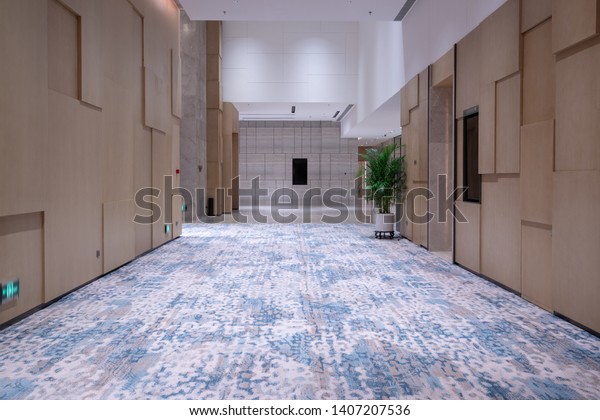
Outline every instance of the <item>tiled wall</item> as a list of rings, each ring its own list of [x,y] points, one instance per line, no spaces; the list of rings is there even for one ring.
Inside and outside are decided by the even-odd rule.
[[[357,155],[358,143],[357,139],[340,138],[340,126],[339,122],[323,121],[240,121],[239,143],[240,147],[240,188],[250,188],[252,179],[259,176],[261,188],[268,188],[271,192],[279,188],[291,188],[298,193],[300,199],[309,188],[353,188],[357,172]],[[292,162],[293,158],[306,158],[308,162],[308,186],[292,186]],[[250,197],[240,197],[240,206],[249,206]],[[267,204],[269,199],[263,198],[260,203]],[[348,202],[348,199],[339,201]]]

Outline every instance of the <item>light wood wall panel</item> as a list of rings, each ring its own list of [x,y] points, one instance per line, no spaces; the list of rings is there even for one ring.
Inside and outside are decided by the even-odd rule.
[[[413,242],[418,245],[428,248],[428,225],[425,223],[413,223],[412,229],[413,231]],[[414,199],[414,214],[416,217],[413,221],[418,222],[425,216],[428,210],[427,202],[426,198],[420,195]],[[427,183],[419,183],[417,184],[413,184],[414,187],[419,188],[427,188]]]
[[[98,258],[95,253],[102,250],[102,158],[102,112],[83,105],[78,101],[49,89],[48,107],[49,111],[48,137],[50,146],[46,161],[48,169],[45,180],[45,187],[48,192],[47,212],[45,216],[45,300],[49,301],[73,289],[102,274],[102,255]]]
[[[554,120],[545,121],[521,127],[521,218],[528,221],[550,225],[552,221],[552,184],[554,153]]]
[[[522,119],[524,125],[554,119],[555,109],[555,58],[552,52],[552,20],[547,20],[542,24],[525,33],[523,37],[523,95],[522,102],[523,106]]]
[[[151,68],[145,67],[145,115],[145,124],[149,127],[159,130],[166,133],[169,125],[169,120],[167,115],[165,115],[165,110],[168,109],[170,114],[171,105],[170,96],[168,90],[168,86],[164,80],[154,73]],[[168,108],[164,106],[166,102],[169,104]]]
[[[0,163],[0,216],[38,212],[46,208],[44,181],[45,156],[47,151],[48,98],[47,21],[47,2],[34,0],[22,1],[0,1],[0,42],[2,53],[0,68]]]
[[[481,231],[480,227],[481,207],[479,203],[475,203],[460,201],[456,201],[456,207],[467,219],[466,223],[455,222],[455,261],[459,264],[475,272],[480,272],[480,239]]]
[[[406,85],[401,88],[400,93],[400,97],[401,105],[400,103],[401,113],[401,126],[403,127],[410,123],[410,113],[409,115],[410,110],[408,104],[408,89]]]
[[[43,254],[43,213],[38,212],[26,214],[0,217],[0,284],[5,284],[9,281],[19,279],[21,289],[19,299],[15,302],[0,306],[0,324],[42,304],[43,300],[43,282],[44,276],[43,269],[44,265]]]
[[[521,32],[524,33],[552,16],[552,4],[553,0],[521,0]]]
[[[552,249],[554,294],[553,299],[554,310],[596,331],[600,331],[600,257],[600,223],[598,219],[600,212],[600,171],[574,171],[572,172],[555,172],[554,177],[553,222]]]
[[[171,87],[172,115],[180,119],[182,115],[181,104],[181,58],[174,49],[171,49]]]
[[[136,157],[134,164],[134,188],[135,192],[143,188],[148,188],[152,187],[152,140],[151,129],[142,127],[138,129],[135,136],[134,149],[134,154]],[[149,251],[152,247],[152,225],[148,224],[135,223],[134,227],[135,237],[135,255],[137,256]],[[149,216],[150,212],[136,206],[135,213],[144,216]]]
[[[454,66],[454,48],[452,48],[432,65],[431,69],[432,73],[432,87],[448,87],[452,86],[453,82]]]
[[[496,83],[492,82],[482,86],[480,93],[479,118],[479,133],[478,156],[478,170],[480,174],[492,174],[496,172]]]
[[[154,203],[158,204],[161,210],[160,218],[152,225],[152,246],[157,247],[172,239],[172,228],[170,233],[165,232],[165,221],[166,209],[165,205],[168,201],[165,196],[165,176],[172,175],[171,170],[171,154],[172,150],[171,139],[171,134],[167,135],[157,130],[152,130],[152,187],[160,190],[160,197],[152,199]]]
[[[495,126],[496,148],[496,173],[505,174],[518,173],[520,169],[519,157],[520,141],[521,111],[521,95],[520,97],[521,85],[520,74],[518,73],[510,77],[501,81],[496,84],[496,122]]]
[[[461,40],[457,43],[456,84],[456,118],[462,117],[465,110],[470,108],[479,104],[480,92],[480,58],[481,52],[480,27],[478,26]]]
[[[572,1],[554,0],[552,9],[553,23],[553,51],[556,53],[566,49],[586,40],[599,33],[600,27],[600,1],[596,0],[580,0]]]
[[[109,272],[131,260],[135,257],[135,241],[134,220],[135,207],[133,199],[113,202],[105,202],[103,205],[103,227],[104,273]]]
[[[520,207],[520,187],[519,177],[513,176],[482,175],[481,217],[481,273],[486,276],[518,292],[521,292],[521,230]]]
[[[600,143],[599,139],[600,127],[600,120],[599,116],[600,104],[600,44],[600,37],[595,45],[557,61],[556,68],[556,133],[555,170],[560,171],[585,170],[600,170]]]
[[[80,37],[78,16],[56,0],[48,0],[48,88],[64,94],[79,100],[79,41]]]
[[[482,85],[497,81],[519,71],[520,49],[520,19],[519,21],[520,9],[519,0],[509,0],[504,4],[481,23],[481,52],[480,59],[481,77],[480,81]]]
[[[464,144],[463,138],[464,134],[464,118],[456,119],[456,187],[458,188],[464,186]]]
[[[406,85],[407,93],[407,101],[408,109],[411,110],[419,105],[419,75],[415,75]]]
[[[526,299],[542,307],[547,310],[552,310],[552,296],[553,292],[552,283],[552,229],[538,226],[523,224],[521,229],[522,241],[522,253],[521,270],[522,278],[522,296]]]

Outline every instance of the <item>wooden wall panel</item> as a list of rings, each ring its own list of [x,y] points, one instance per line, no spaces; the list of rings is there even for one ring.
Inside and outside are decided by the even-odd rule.
[[[102,251],[102,160],[98,158],[102,155],[102,112],[83,105],[78,101],[49,89],[48,107],[49,111],[48,137],[50,146],[47,158],[48,171],[45,178],[45,187],[48,192],[47,212],[45,216],[45,301],[51,300],[89,281],[102,273],[102,256],[96,257],[96,251]]]
[[[173,239],[180,237],[182,235],[183,219],[182,204],[183,206],[183,197],[178,195],[173,197],[172,204],[173,226]]]
[[[480,80],[480,27],[478,26],[461,40],[457,43],[456,84],[455,88],[456,94],[456,118],[462,117],[465,110],[479,104]]]
[[[521,109],[521,95],[520,97],[521,85],[520,74],[516,74],[501,81],[496,84],[496,122],[495,126],[496,134],[496,173],[505,174],[518,173],[520,169],[520,161],[519,157],[520,143]]]
[[[171,104],[168,86],[165,80],[156,75],[151,68],[145,66],[145,74],[144,78],[145,82],[145,124],[149,127],[159,130],[166,133],[168,129],[169,123],[168,117],[164,113],[168,109],[170,115]],[[168,107],[165,106],[165,103],[169,103]]]
[[[553,52],[556,53],[582,42],[599,33],[600,27],[600,1],[596,0],[582,0],[572,1],[554,0],[552,8],[553,24],[552,42],[553,44]]]
[[[419,75],[415,75],[406,85],[406,94],[408,109],[411,110],[419,105]]]
[[[181,109],[181,58],[174,49],[171,49],[171,100],[172,114],[176,117],[181,118],[182,114]]]
[[[496,172],[496,82],[491,82],[482,87],[480,93],[479,120],[478,170],[480,174],[492,174]]]
[[[465,119],[461,118],[456,121],[456,161],[455,165],[456,169],[456,187],[458,188],[464,186],[464,149],[463,147],[464,143],[463,139],[464,131],[464,120]]]
[[[513,176],[482,175],[481,221],[481,273],[486,276],[516,291],[521,292],[521,231],[520,208],[520,187],[519,177]]]
[[[554,155],[554,121],[550,120],[521,127],[521,218],[528,221],[550,225],[552,221],[552,182]]]
[[[432,87],[448,87],[452,86],[453,82],[454,66],[454,49],[452,48],[432,65],[431,72],[432,70]]]
[[[552,248],[552,266],[554,290],[553,298],[554,310],[596,331],[600,331],[600,258],[600,223],[598,219],[600,212],[600,171],[576,171],[574,172],[558,172],[554,174],[553,223]]]
[[[519,71],[520,59],[520,11],[519,0],[509,0],[504,4],[481,23],[481,52],[480,61],[481,75],[480,84],[486,85],[492,82],[497,81]]]
[[[480,217],[481,207],[479,203],[475,203],[460,201],[456,201],[456,207],[466,218],[468,222],[464,223],[455,222],[455,261],[465,267],[475,272],[480,272]]]
[[[526,299],[548,310],[552,310],[552,297],[553,293],[552,280],[552,230],[532,225],[523,224],[521,229],[522,239],[522,258],[521,262],[522,272],[522,296]]]
[[[412,229],[413,231],[413,242],[418,245],[428,248],[428,225],[425,223],[413,223]],[[416,217],[415,222],[419,221],[418,219],[422,217],[427,213],[428,209],[427,202],[426,198],[422,196],[417,196],[414,201],[414,214]],[[427,184],[420,183],[418,184],[414,184],[415,187],[420,188],[427,188]]]
[[[418,108],[419,116],[417,129],[418,131],[418,168],[416,181],[423,182],[427,182],[429,175],[429,142],[428,121],[429,123],[428,114],[428,100],[422,100]]]
[[[410,121],[409,130],[407,131],[405,140],[407,145],[406,158],[408,162],[407,175],[407,182],[413,182],[418,180],[420,172],[419,168],[421,163],[419,160],[419,129],[422,123],[421,120],[422,114],[420,108],[413,108],[410,112]]]
[[[598,135],[600,131],[600,120],[599,115],[600,103],[600,43],[600,37],[598,42],[592,46],[558,61],[556,65],[556,138],[555,171],[590,170],[600,170],[600,143]]]
[[[0,324],[42,304],[43,300],[44,258],[43,253],[43,213],[37,212],[28,214],[0,217],[0,284],[19,278],[21,290],[18,301],[0,306]]]
[[[0,147],[0,216],[37,212],[45,209],[46,191],[44,187],[45,156],[47,149],[48,102],[47,29],[47,1],[4,1],[0,2],[0,42],[2,53],[0,68]]]
[[[523,96],[522,100],[523,108],[522,119],[524,125],[554,119],[555,109],[555,59],[553,54],[551,40],[552,20],[547,21],[524,34],[523,39]]]
[[[552,16],[552,0],[521,0],[521,32],[524,33]]]
[[[161,192],[158,198],[152,200],[160,206],[161,212],[160,218],[152,226],[152,246],[157,247],[172,239],[172,229],[169,234],[165,230],[165,216],[166,210],[165,203],[169,202],[165,198],[165,176],[172,175],[171,170],[171,154],[172,150],[171,139],[171,134],[167,135],[157,130],[152,130],[152,186],[160,190]]]
[[[133,199],[113,202],[105,202],[103,205],[103,238],[104,260],[103,269],[105,273],[109,272],[131,260],[135,257],[135,235],[133,217],[134,219],[135,208]]]
[[[207,54],[211,55],[215,55],[222,56],[222,21],[208,21],[206,26],[207,34]]]
[[[418,103],[421,104],[425,101],[427,101],[429,97],[429,66],[426,69],[419,73],[418,77],[419,83]]]
[[[136,158],[134,164],[134,191],[136,192],[143,188],[148,188],[152,187],[152,132],[150,128],[139,128],[136,132],[134,143],[134,155]],[[152,247],[152,225],[136,223],[134,226],[135,238],[135,255],[137,256],[149,251]],[[136,214],[143,216],[151,215],[149,211],[136,207]]]
[[[408,104],[408,89],[406,85],[401,88],[400,94],[400,98],[401,104],[400,103],[401,111],[401,126],[403,127],[410,123],[410,110]]]
[[[64,94],[79,100],[79,25],[78,16],[56,0],[48,0],[48,88]]]

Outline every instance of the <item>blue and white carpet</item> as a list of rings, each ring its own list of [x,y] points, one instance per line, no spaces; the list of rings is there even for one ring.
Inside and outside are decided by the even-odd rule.
[[[218,225],[186,225],[183,237],[125,266],[0,333],[0,399],[522,399],[600,399],[600,340],[519,298],[405,241],[374,240],[370,225],[287,225],[223,224]]]

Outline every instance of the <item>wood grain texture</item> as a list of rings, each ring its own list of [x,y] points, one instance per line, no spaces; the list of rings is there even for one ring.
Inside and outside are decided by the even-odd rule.
[[[553,307],[552,298],[553,293],[552,280],[552,232],[551,228],[544,228],[523,224],[521,228],[522,240],[522,258],[521,262],[522,288],[522,297],[547,310],[551,311]]]
[[[0,1],[0,47],[2,54],[0,69],[0,138],[0,216],[38,212],[43,211],[46,207],[46,191],[44,187],[44,170],[48,145],[47,136],[48,114],[47,1],[28,0],[30,1]]]
[[[555,60],[552,50],[552,20],[547,20],[542,24],[525,33],[523,37],[523,96],[522,100],[523,108],[522,119],[524,125],[554,119],[555,109]]]
[[[76,99],[80,97],[79,91],[80,83],[79,58],[79,39],[80,37],[78,16],[56,0],[48,0],[48,88],[64,94]]]
[[[521,32],[524,33],[539,24],[543,22],[552,16],[552,6],[553,0],[521,0]]]
[[[431,69],[432,73],[432,87],[447,87],[452,86],[453,82],[454,66],[454,48],[452,48],[433,64]]]
[[[0,217],[0,284],[4,284],[9,281],[19,278],[21,290],[20,295],[17,301],[0,307],[0,324],[42,304],[43,300],[44,271],[43,238],[43,213],[38,212],[26,214]]]
[[[590,170],[600,170],[600,143],[598,135],[600,131],[600,77],[600,41],[594,45],[584,50],[571,55],[557,62],[556,67],[556,132],[555,171]]]
[[[166,209],[165,205],[170,201],[165,198],[165,176],[172,175],[171,168],[171,155],[172,149],[170,132],[168,135],[156,130],[152,130],[152,187],[161,190],[160,197],[153,198],[153,202],[157,204],[161,210],[160,218],[152,225],[152,248],[157,247],[172,239],[172,228],[170,233],[165,232],[165,217]]]
[[[496,173],[501,174],[510,174],[519,173],[520,167],[520,137],[521,115],[521,83],[520,74],[518,73],[510,77],[501,81],[496,84],[496,121],[495,125],[496,149],[495,155],[496,161]]]
[[[400,95],[401,105],[400,103],[401,117],[400,115],[401,121],[401,126],[404,127],[410,123],[410,111],[408,103],[408,89],[406,85],[401,88]]]
[[[480,64],[481,74],[480,84],[485,85],[497,81],[519,71],[520,67],[520,4],[519,0],[509,0],[484,20],[481,24],[481,49]]]
[[[600,223],[598,219],[600,212],[600,171],[575,171],[573,172],[555,172],[554,177],[552,257],[552,277],[554,286],[553,300],[554,310],[596,331],[600,331],[600,276]]]
[[[480,174],[492,174],[496,172],[496,83],[492,82],[482,87],[480,92],[479,121],[478,170]]]
[[[552,36],[553,52],[557,53],[586,40],[598,34],[600,29],[600,1],[596,0],[579,0],[566,2],[562,0],[554,0],[552,7],[552,15],[553,19]]]
[[[521,231],[520,208],[520,182],[518,177],[512,176],[482,175],[481,223],[481,273],[516,291],[521,292]]]
[[[407,101],[408,109],[411,110],[419,105],[419,75],[415,75],[406,85],[407,91]]]
[[[455,222],[455,261],[463,266],[468,268],[473,271],[479,273],[480,271],[480,241],[481,229],[480,227],[481,207],[479,203],[475,203],[460,201],[456,201],[456,208],[466,217],[467,221],[466,223]]]
[[[134,201],[131,199],[120,201],[103,203],[103,242],[104,262],[103,266],[104,274],[111,271],[131,260],[135,257],[135,233],[133,220],[135,211]]]
[[[554,153],[554,121],[550,120],[524,126],[521,129],[521,216],[522,220],[550,225],[552,221],[552,184]]]
[[[456,94],[456,118],[461,118],[464,111],[479,104],[480,96],[480,56],[481,42],[480,27],[478,26],[457,43],[456,82],[455,90]]]

